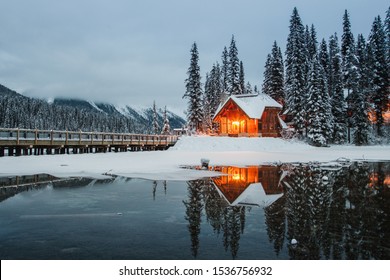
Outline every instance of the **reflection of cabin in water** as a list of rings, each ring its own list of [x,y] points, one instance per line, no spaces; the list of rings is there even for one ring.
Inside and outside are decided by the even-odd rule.
[[[220,195],[223,196],[230,205],[247,205],[268,206],[274,202],[283,195],[283,190],[280,183],[283,178],[283,173],[279,166],[253,166],[251,167],[223,167],[219,170],[223,173],[227,174],[227,176],[222,176],[217,178],[213,178],[213,181]]]
[[[213,119],[219,126],[219,135],[224,136],[275,137],[280,137],[280,135],[282,128],[286,128],[286,126],[279,116],[282,106],[272,98],[264,94],[258,94],[254,95],[231,95],[225,102],[221,103],[217,110]]]

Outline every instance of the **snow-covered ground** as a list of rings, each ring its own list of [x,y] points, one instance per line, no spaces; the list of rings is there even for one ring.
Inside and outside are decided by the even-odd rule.
[[[16,175],[28,175],[42,173],[46,173],[61,177],[74,176],[93,177],[100,178],[107,174],[112,174],[140,178],[160,180],[187,180],[217,174],[213,172],[192,170],[179,168],[184,165],[200,165],[200,158],[209,158],[211,166],[220,165],[229,165],[240,166],[279,162],[308,162],[312,161],[325,162],[333,161],[342,157],[354,160],[390,160],[390,146],[371,146],[359,147],[347,145],[319,148],[311,146],[301,142],[270,138],[236,138],[199,136],[201,137],[182,137],[175,146],[166,151],[93,154],[61,155],[6,157],[0,158],[0,177]]]

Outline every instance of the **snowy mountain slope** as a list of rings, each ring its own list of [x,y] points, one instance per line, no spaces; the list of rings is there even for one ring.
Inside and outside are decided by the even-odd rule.
[[[0,127],[16,127],[46,129],[55,129],[82,130],[87,131],[91,130],[100,131],[150,133],[153,116],[152,108],[133,108],[130,106],[117,107],[110,103],[96,102],[85,100],[65,98],[56,98],[49,101],[24,96],[1,85],[0,86]],[[167,113],[171,128],[182,128],[185,124],[185,120],[173,113],[168,111]],[[163,123],[163,109],[158,109],[158,118],[161,128]]]

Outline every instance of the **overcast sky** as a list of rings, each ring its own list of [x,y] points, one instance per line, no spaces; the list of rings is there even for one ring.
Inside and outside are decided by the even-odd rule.
[[[166,106],[180,113],[186,108],[187,101],[182,99],[185,89],[184,82],[190,61],[190,50],[194,40],[198,46],[203,83],[206,72],[210,71],[212,64],[220,60],[223,48],[230,45],[231,35],[235,36],[239,57],[243,61],[246,79],[253,85],[261,86],[266,55],[271,51],[272,44],[275,39],[284,53],[290,17],[295,5],[304,24],[316,26],[319,41],[337,32],[340,39],[342,32],[342,18],[345,8],[349,11],[353,33],[368,36],[375,16],[380,15],[383,20],[389,5],[388,0],[240,0],[87,0],[68,0],[64,1],[42,0],[0,0],[0,83],[25,95],[46,98],[61,96],[83,98],[95,101],[111,102],[117,105],[136,105],[151,106],[154,99],[159,107]]]

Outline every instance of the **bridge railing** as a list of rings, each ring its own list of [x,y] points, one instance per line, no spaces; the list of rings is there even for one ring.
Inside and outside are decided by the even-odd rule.
[[[48,130],[42,130],[11,128],[0,128],[0,146],[7,146],[12,145],[16,146],[29,145],[48,145],[52,146],[65,145],[157,145],[172,145],[176,143],[179,137],[175,135],[151,135],[143,134],[121,133],[94,132],[72,131]]]

